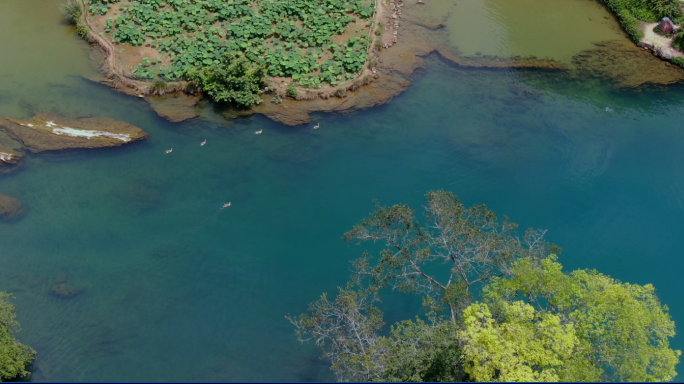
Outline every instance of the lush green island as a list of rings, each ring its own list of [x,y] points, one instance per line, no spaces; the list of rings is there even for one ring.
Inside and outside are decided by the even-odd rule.
[[[523,382],[536,381],[590,382],[595,381],[671,381],[682,352],[670,349],[668,340],[675,335],[675,326],[666,307],[658,301],[654,286],[623,283],[593,270],[563,271],[557,255],[561,249],[543,240],[546,231],[529,229],[523,237],[516,234],[516,225],[506,219],[501,221],[484,205],[467,208],[451,192],[433,191],[428,193],[423,220],[418,220],[408,205],[382,206],[344,235],[345,242],[374,242],[384,246],[376,259],[367,254],[354,262],[351,281],[332,299],[324,293],[318,301],[311,303],[309,313],[290,318],[301,341],[313,340],[322,347],[338,379],[345,381],[396,381],[400,382],[445,381]],[[378,307],[381,292],[388,289],[421,296],[424,310],[414,318],[394,323],[388,336],[382,336],[383,314]]]
[[[276,92],[276,103],[284,97],[298,98],[309,90],[325,89],[331,95],[343,93],[351,84],[371,81],[370,54],[376,41],[382,44],[383,24],[377,23],[376,0],[294,0],[284,1],[228,0],[139,0],[131,1],[109,0],[69,0],[63,7],[63,13],[78,26],[79,34],[101,45],[110,56],[117,58],[107,69],[110,74],[123,73],[124,77],[150,82],[149,92],[159,94],[172,91],[201,89],[216,101],[251,106],[261,102],[260,93]]]

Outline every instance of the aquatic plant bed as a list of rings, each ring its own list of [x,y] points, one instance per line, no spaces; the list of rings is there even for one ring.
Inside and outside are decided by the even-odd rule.
[[[220,64],[225,54],[246,58],[250,64],[264,67],[267,77],[276,78],[281,82],[295,81],[302,87],[317,88],[325,84],[336,85],[351,79],[363,69],[368,57],[371,30],[375,11],[375,0],[147,0],[129,1],[107,0],[87,0],[88,21],[98,34],[110,38],[117,46],[121,65],[130,70],[132,77],[141,80],[159,78],[169,81],[182,80],[190,70],[200,70]]]

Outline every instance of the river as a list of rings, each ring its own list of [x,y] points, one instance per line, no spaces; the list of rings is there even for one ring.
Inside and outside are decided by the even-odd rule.
[[[29,209],[21,221],[0,224],[0,289],[14,293],[22,331],[18,337],[38,351],[34,380],[79,381],[269,381],[313,381],[333,378],[315,346],[298,344],[284,315],[302,313],[309,302],[347,282],[349,261],[360,256],[365,248],[342,243],[342,234],[374,209],[373,198],[384,204],[407,203],[419,209],[429,189],[453,190],[467,204],[483,204],[524,227],[548,228],[548,239],[564,248],[560,260],[567,269],[594,268],[623,281],[640,284],[653,283],[678,325],[684,324],[684,308],[679,278],[684,262],[684,174],[679,166],[684,164],[684,87],[676,85],[619,91],[608,81],[585,81],[532,70],[477,70],[454,67],[435,56],[427,57],[427,70],[414,74],[411,87],[388,104],[346,115],[314,114],[321,128],[283,126],[262,116],[225,120],[206,110],[203,118],[173,124],[157,116],[143,100],[121,94],[84,78],[95,75],[98,56],[61,21],[56,0],[4,0],[0,4],[0,114],[21,119],[37,109],[73,115],[107,116],[137,125],[151,134],[148,140],[121,148],[29,155],[20,170],[0,176],[0,192],[20,198]],[[571,55],[589,47],[593,37],[580,31],[583,40],[566,39],[571,46],[523,45],[525,21],[506,17],[505,1],[463,2],[488,20],[491,34],[482,37],[482,54],[511,54],[547,56],[568,62]],[[394,295],[383,304],[389,322],[412,315],[417,300]],[[445,13],[447,39],[469,56],[477,48],[459,40],[457,17]],[[84,291],[66,300],[50,294],[50,286],[64,280]],[[589,1],[577,10],[604,19],[608,12]],[[569,12],[567,4],[585,0],[553,0],[565,6],[539,8],[538,13]],[[605,24],[595,30],[604,38],[626,38]],[[679,335],[672,340],[673,348],[684,349],[684,340]],[[530,7],[541,1],[515,0]]]

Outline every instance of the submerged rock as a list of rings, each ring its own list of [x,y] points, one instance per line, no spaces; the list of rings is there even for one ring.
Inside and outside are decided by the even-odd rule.
[[[0,128],[21,142],[30,152],[37,152],[81,148],[96,148],[120,146],[135,141],[144,139],[149,135],[141,129],[128,123],[105,117],[73,119],[43,115],[38,115],[26,120],[18,120],[0,116]]]
[[[11,196],[0,194],[0,219],[8,220],[12,220],[20,217],[24,215],[24,210],[23,205],[21,201]]]
[[[635,88],[646,84],[661,85],[673,84],[684,80],[684,71],[681,67],[659,59],[648,50],[639,47],[629,41],[618,40],[595,43],[597,48],[581,52],[573,58],[573,63],[580,77],[585,76],[612,80],[617,88]]]
[[[74,286],[66,282],[63,282],[55,284],[51,287],[51,292],[55,295],[62,298],[69,298],[73,297],[82,292],[83,289]]]

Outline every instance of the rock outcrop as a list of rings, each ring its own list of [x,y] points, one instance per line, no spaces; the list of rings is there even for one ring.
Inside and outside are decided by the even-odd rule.
[[[141,129],[128,123],[108,118],[100,117],[75,119],[42,115],[37,115],[27,120],[18,120],[0,116],[0,129],[21,142],[26,149],[32,152],[38,152],[82,148],[98,148],[119,146],[146,138],[148,134]]]

